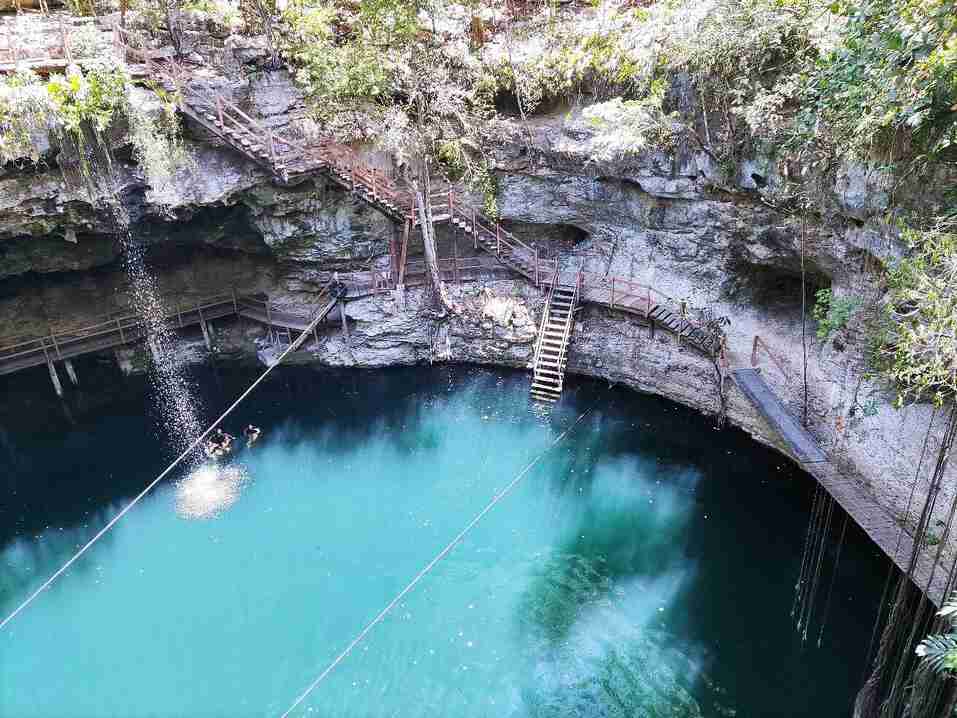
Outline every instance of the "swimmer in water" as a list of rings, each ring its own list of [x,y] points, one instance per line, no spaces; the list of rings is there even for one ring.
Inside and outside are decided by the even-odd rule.
[[[230,453],[232,448],[233,437],[218,427],[205,446],[205,452],[209,457],[218,459],[224,457]]]
[[[251,447],[258,439],[262,433],[261,429],[250,424],[243,431],[243,435],[246,440],[246,444],[247,448]]]

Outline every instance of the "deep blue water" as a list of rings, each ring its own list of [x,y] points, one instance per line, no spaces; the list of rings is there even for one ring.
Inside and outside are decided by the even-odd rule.
[[[813,489],[810,479],[736,430],[716,430],[711,420],[664,401],[580,380],[552,412],[537,411],[527,404],[528,376],[459,366],[375,371],[279,370],[226,426],[236,434],[246,421],[265,427],[261,444],[234,459],[245,479],[211,519],[184,516],[183,499],[224,484],[203,484],[202,472],[165,483],[0,635],[0,717],[278,716],[372,616],[506,484],[587,409],[593,410],[307,700],[299,716],[845,716],[857,688],[884,570],[876,549],[856,529],[848,531],[821,646],[800,644],[789,617]],[[73,394],[69,410],[25,395],[31,377],[0,386],[8,398],[0,439],[0,608],[4,615],[151,479],[169,457],[142,381],[99,377],[92,365],[80,371],[89,386],[113,384],[109,397]],[[206,416],[230,401],[255,375],[232,369],[196,373]],[[832,545],[822,583],[831,581]]]

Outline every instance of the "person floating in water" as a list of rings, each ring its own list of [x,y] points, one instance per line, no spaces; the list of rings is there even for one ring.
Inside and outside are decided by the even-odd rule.
[[[217,429],[207,441],[205,448],[205,452],[209,457],[218,459],[227,456],[232,450],[232,444],[234,437],[225,432],[220,428]]]
[[[259,438],[261,434],[261,429],[251,424],[249,424],[243,431],[243,435],[246,440],[246,444],[247,448],[251,447]]]

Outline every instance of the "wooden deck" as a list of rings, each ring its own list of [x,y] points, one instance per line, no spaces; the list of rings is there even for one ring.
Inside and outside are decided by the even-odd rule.
[[[825,462],[828,458],[804,427],[789,413],[783,403],[764,381],[758,368],[737,368],[732,371],[732,377],[739,388],[787,444],[793,456],[802,464]]]
[[[137,342],[146,337],[147,329],[141,317],[134,313],[104,316],[87,324],[55,330],[46,336],[28,337],[0,338],[0,375],[7,374],[56,361],[64,360]],[[242,295],[231,292],[209,297],[192,304],[171,310],[165,316],[166,323],[173,328],[185,328],[223,317],[240,316],[267,326],[301,332],[312,323],[315,317],[281,309],[261,295]]]
[[[124,345],[144,338],[146,334],[145,322],[137,313],[103,317],[87,325],[68,328],[38,337],[0,340],[0,375],[14,372],[24,369]],[[236,314],[238,310],[237,297],[231,293],[208,298],[188,307],[168,313],[165,318],[168,323],[180,328],[198,324],[203,321]]]

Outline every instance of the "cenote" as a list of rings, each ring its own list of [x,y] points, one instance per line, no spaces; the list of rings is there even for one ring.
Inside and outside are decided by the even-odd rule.
[[[560,404],[545,413],[528,404],[526,375],[459,366],[330,372],[283,367],[270,377],[226,425],[233,434],[247,421],[264,427],[262,442],[232,460],[243,481],[211,517],[183,511],[190,485],[181,474],[162,484],[0,635],[0,715],[13,717],[278,716],[381,608],[499,491],[583,413],[592,410],[308,698],[294,715],[347,716],[847,716],[860,680],[884,574],[878,550],[851,525],[836,575],[822,578],[834,587],[819,648],[819,621],[803,645],[790,615],[813,492],[812,481],[782,458],[733,429],[715,429],[713,420],[659,399],[592,381],[576,380]],[[107,402],[72,413],[72,424],[47,406],[28,405],[16,422],[5,420],[0,449],[0,613],[7,614],[162,469],[170,454],[150,414],[147,384],[130,378]],[[200,369],[192,375],[208,419],[248,385],[253,371]]]

